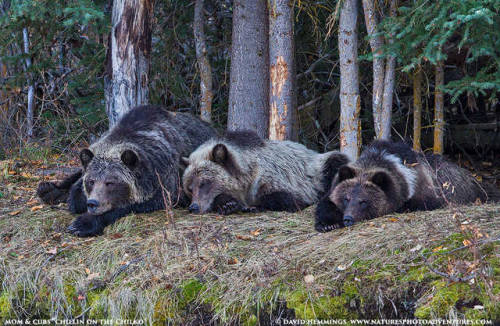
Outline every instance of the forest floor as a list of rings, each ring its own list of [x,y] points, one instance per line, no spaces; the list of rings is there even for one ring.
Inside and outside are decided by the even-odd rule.
[[[188,214],[185,210],[129,215],[106,229],[104,235],[86,239],[76,238],[64,231],[73,218],[64,205],[50,207],[40,204],[34,194],[43,170],[44,179],[56,178],[60,169],[35,163],[0,161],[0,324],[10,319],[51,318],[55,319],[142,320],[147,324],[198,325],[273,325],[285,319],[438,318],[500,320],[500,205],[475,205],[424,212],[390,215],[324,234],[316,233],[313,228],[314,207],[295,214],[285,213],[245,214],[224,217],[216,215],[201,216]]]

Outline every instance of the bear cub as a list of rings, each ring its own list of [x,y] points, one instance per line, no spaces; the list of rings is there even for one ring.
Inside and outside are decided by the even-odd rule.
[[[329,192],[319,203],[316,210],[315,229],[320,232],[326,232],[339,227],[349,226],[361,221],[374,218],[394,212],[437,209],[448,203],[461,204],[472,203],[478,199],[482,202],[499,199],[499,192],[493,185],[480,183],[473,177],[471,173],[446,160],[440,155],[418,153],[405,143],[397,143],[386,141],[373,141],[363,152],[357,161],[340,167],[337,175],[334,179]]]
[[[320,154],[296,142],[264,140],[252,131],[227,132],[223,137],[214,138],[205,143],[184,160],[187,166],[183,176],[183,186],[185,191],[191,198],[190,212],[197,213],[217,212],[221,214],[229,214],[240,211],[269,210],[294,212],[317,202],[329,188],[329,184],[337,172],[338,167],[349,162],[347,156],[336,151]]]

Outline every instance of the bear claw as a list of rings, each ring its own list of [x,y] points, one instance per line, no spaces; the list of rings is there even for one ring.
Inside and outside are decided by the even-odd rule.
[[[234,200],[231,200],[218,207],[218,213],[222,215],[228,215],[239,211],[242,210],[240,203]]]
[[[104,229],[100,224],[96,216],[88,214],[84,214],[75,219],[72,223],[68,226],[67,231],[72,234],[79,237],[86,237],[98,235],[102,234]]]

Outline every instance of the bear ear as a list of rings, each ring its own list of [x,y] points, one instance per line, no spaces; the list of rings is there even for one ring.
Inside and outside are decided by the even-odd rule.
[[[221,165],[225,165],[228,161],[229,155],[227,147],[223,144],[217,144],[213,149],[211,153],[211,158],[210,158],[213,162]]]
[[[183,168],[187,168],[185,167],[189,166],[190,162],[188,157],[181,157],[181,159],[180,163]]]
[[[383,171],[379,171],[374,174],[369,180],[380,188],[385,192],[388,192],[392,187],[393,182],[389,174]]]
[[[139,161],[139,159],[136,153],[132,150],[126,150],[122,152],[121,157],[122,162],[130,169],[132,170],[136,168]]]
[[[338,173],[338,183],[342,182],[342,181],[354,178],[356,175],[356,170],[351,167],[347,165],[344,165],[340,167]]]
[[[83,167],[86,168],[92,159],[93,159],[94,155],[89,149],[83,149],[80,153],[80,159]]]

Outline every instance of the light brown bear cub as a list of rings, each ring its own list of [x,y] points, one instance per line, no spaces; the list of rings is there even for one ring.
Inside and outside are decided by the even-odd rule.
[[[432,210],[443,206],[448,203],[461,204],[472,203],[478,199],[482,202],[499,199],[499,191],[492,185],[479,183],[469,172],[446,160],[440,155],[426,155],[413,151],[407,144],[384,141],[375,141],[363,152],[357,161],[340,167],[328,193],[320,202],[317,207],[315,228],[322,233],[338,227],[349,226],[357,222],[396,212],[420,210]]]
[[[230,214],[238,211],[257,210],[296,211],[317,202],[326,191],[339,166],[349,163],[347,157],[339,152],[329,152],[321,155],[296,142],[264,140],[252,131],[228,132],[225,136],[214,138],[204,143],[185,160],[187,167],[183,176],[183,188],[191,199],[190,212],[197,213],[217,212],[221,214]]]

